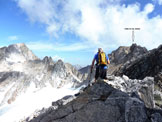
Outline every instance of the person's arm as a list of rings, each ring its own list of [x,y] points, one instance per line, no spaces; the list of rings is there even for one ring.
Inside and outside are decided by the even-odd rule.
[[[107,61],[107,64],[110,64],[109,58]]]
[[[110,64],[110,61],[108,55],[106,55],[107,60],[107,64]]]
[[[92,62],[91,68],[91,72],[92,74],[92,70],[95,62],[95,57]]]

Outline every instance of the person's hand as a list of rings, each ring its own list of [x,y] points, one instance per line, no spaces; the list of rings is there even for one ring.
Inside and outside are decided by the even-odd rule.
[[[92,73],[93,67],[91,67],[90,73]]]

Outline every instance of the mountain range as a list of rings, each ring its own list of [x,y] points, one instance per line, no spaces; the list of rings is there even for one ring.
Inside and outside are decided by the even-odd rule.
[[[33,53],[26,45],[21,43],[22,44],[14,44],[7,47],[0,48],[0,121],[6,119],[7,122],[8,111],[13,108],[11,107],[18,105],[14,103],[23,103],[22,107],[23,107],[27,106],[26,101],[34,105],[34,99],[36,104],[42,101],[47,101],[52,103],[52,106],[46,107],[42,105],[34,112],[26,114],[24,119],[18,119],[13,121],[29,122],[27,121],[36,122],[73,122],[86,122],[84,121],[93,122],[144,122],[160,122],[162,119],[162,77],[162,46],[149,51],[144,47],[134,44],[129,47],[121,46],[108,55],[111,63],[108,69],[108,80],[104,81],[100,78],[97,83],[93,83],[94,79],[95,67],[91,75],[89,72],[90,65],[82,68],[78,65],[74,66],[68,63],[65,63],[61,60],[54,62],[51,57],[45,57],[41,60],[36,56]],[[49,95],[60,96],[56,99],[52,98],[48,101]],[[62,89],[65,91],[61,92],[63,98],[60,99],[61,95],[57,93]],[[64,88],[68,86],[68,90],[66,92]],[[40,100],[36,101],[38,96],[40,96]],[[29,97],[34,95],[34,98]],[[58,89],[55,91],[52,89]],[[72,91],[76,92],[68,92]]]
[[[51,57],[45,57],[41,60],[36,56],[33,53],[25,44],[21,43],[22,44],[16,44],[10,45],[7,47],[0,48],[0,110],[2,113],[2,115],[5,115],[6,108],[7,109],[11,107],[8,107],[14,105],[15,102],[22,97],[26,96],[26,94],[32,91],[32,94],[37,93],[43,89],[48,87],[57,89],[60,88],[64,87],[65,85],[69,85],[69,89],[74,87],[81,82],[86,79],[86,75],[80,73],[70,64],[62,62],[64,61],[59,60],[56,62],[53,61]],[[28,99],[33,99],[29,97]]]

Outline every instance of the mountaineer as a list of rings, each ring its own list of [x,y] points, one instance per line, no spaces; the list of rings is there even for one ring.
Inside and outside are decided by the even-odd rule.
[[[91,74],[94,66],[95,60],[96,62],[96,68],[95,79],[95,83],[96,81],[99,77],[103,79],[108,79],[106,77],[108,66],[106,65],[110,64],[109,58],[108,57],[105,52],[104,53],[102,48],[98,48],[98,52],[96,53],[92,62],[91,69]]]

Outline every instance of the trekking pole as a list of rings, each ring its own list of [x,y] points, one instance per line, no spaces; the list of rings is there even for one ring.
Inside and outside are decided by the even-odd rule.
[[[92,71],[91,73],[90,71],[89,82],[88,82],[90,85],[91,77]]]
[[[88,85],[90,85],[92,73],[92,69],[94,68],[91,68],[89,78]]]

